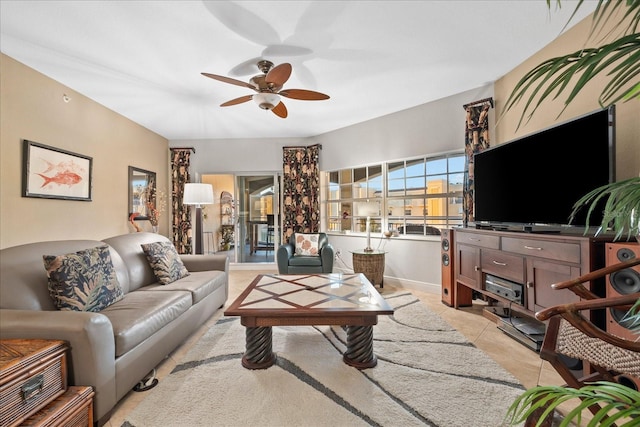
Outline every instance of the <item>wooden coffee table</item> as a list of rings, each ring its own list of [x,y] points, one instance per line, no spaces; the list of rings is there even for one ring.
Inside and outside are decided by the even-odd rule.
[[[242,359],[242,365],[249,369],[266,369],[275,363],[276,357],[272,351],[272,326],[321,325],[341,325],[347,327],[347,348],[343,356],[343,362],[359,369],[371,368],[377,364],[377,359],[373,351],[373,325],[377,324],[377,315],[391,315],[394,311],[371,284],[363,274],[319,274],[315,275],[259,275],[228,308],[224,313],[225,316],[240,316],[242,325],[246,326],[246,351]]]

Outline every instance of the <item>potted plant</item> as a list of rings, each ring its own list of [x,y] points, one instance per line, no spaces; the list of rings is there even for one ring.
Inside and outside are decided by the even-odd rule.
[[[505,105],[505,112],[521,101],[526,102],[519,123],[532,116],[545,99],[558,96],[565,91],[570,91],[564,105],[567,106],[594,76],[607,73],[609,80],[599,99],[601,106],[607,107],[616,103],[640,99],[639,63],[640,59],[640,0],[612,1],[599,0],[593,16],[592,35],[608,20],[618,19],[616,28],[623,30],[617,39],[598,47],[582,49],[576,52],[544,61],[524,76],[515,86]],[[505,421],[510,425],[520,424],[526,420],[531,413],[545,409],[537,424],[542,425],[558,406],[568,400],[580,398],[581,402],[565,417],[560,426],[570,425],[573,421],[580,424],[582,411],[595,402],[605,403],[589,423],[589,426],[609,425],[618,417],[631,420],[629,425],[636,425],[640,415],[640,393],[618,383],[596,382],[580,389],[540,386],[531,388],[517,398],[509,410]],[[587,209],[587,231],[591,213],[604,202],[604,214],[597,233],[608,231],[615,233],[614,239],[640,239],[640,176],[606,185],[590,192],[575,203],[571,218],[583,209]],[[638,300],[622,321],[633,331],[640,333],[640,300]],[[604,423],[601,418],[617,413]],[[547,0],[547,5],[551,7],[551,0]],[[583,3],[581,0],[575,10]]]

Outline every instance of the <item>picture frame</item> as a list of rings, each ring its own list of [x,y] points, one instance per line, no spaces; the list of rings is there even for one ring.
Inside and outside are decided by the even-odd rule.
[[[156,173],[151,171],[146,170],[129,165],[128,172],[128,198],[129,202],[128,209],[128,217],[134,220],[149,220],[149,208],[146,202],[149,195],[155,199],[156,187]],[[155,205],[155,200],[150,201]]]
[[[92,201],[92,171],[93,161],[91,157],[43,144],[28,140],[23,140],[23,169],[22,192],[23,197],[87,201]]]

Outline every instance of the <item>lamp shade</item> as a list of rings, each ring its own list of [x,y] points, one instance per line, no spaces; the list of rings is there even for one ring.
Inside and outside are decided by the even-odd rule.
[[[368,201],[366,202],[362,202],[357,205],[357,214],[360,216],[368,216],[366,217],[375,216],[380,216],[380,203],[373,201]]]
[[[184,189],[184,194],[183,203],[187,205],[200,205],[213,204],[213,188],[211,184],[197,183],[186,183]]]

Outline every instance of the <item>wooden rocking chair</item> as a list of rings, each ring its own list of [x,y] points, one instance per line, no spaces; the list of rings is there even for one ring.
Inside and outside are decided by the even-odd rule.
[[[543,321],[549,320],[543,344],[540,353],[541,358],[550,362],[569,387],[580,388],[588,382],[599,381],[617,382],[619,378],[630,378],[640,385],[640,339],[626,339],[612,334],[592,323],[587,314],[583,315],[584,310],[594,310],[616,308],[627,312],[640,297],[640,292],[614,297],[603,298],[596,295],[581,284],[640,264],[640,258],[635,258],[630,260],[606,267],[584,275],[572,280],[552,285],[553,289],[569,289],[582,299],[578,302],[559,305],[548,308],[536,313],[536,319]],[[577,376],[567,363],[568,359],[560,355],[587,362],[589,367],[581,377]],[[595,414],[601,407],[595,404],[588,408]],[[526,425],[533,425],[530,417]]]

